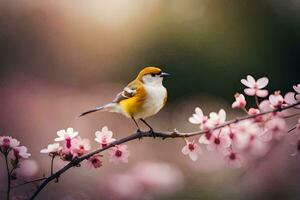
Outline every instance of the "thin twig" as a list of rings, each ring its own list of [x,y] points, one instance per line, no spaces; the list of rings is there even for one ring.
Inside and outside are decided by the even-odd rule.
[[[291,132],[297,128],[295,127],[294,127],[289,130],[287,131],[290,132]]]
[[[56,155],[52,155],[51,160],[50,170],[50,174],[53,175],[53,167],[55,156]]]
[[[23,186],[28,184],[37,182],[42,181],[48,178],[46,177],[42,177],[44,178],[40,178],[25,182],[24,183],[13,186],[10,188],[17,188],[21,186]]]
[[[5,158],[6,167],[7,175],[7,187],[6,196],[6,200],[9,200],[10,198],[11,181],[11,177],[9,167],[8,160],[8,156],[6,153]]]
[[[255,95],[255,102],[257,106],[258,109],[259,107],[259,101],[257,95]]]
[[[71,168],[76,166],[85,160],[96,154],[100,153],[110,148],[127,142],[146,137],[153,137],[153,133],[156,138],[166,139],[169,138],[183,138],[192,137],[198,135],[204,134],[208,132],[207,130],[203,131],[197,131],[193,132],[181,133],[176,130],[172,132],[159,132],[147,131],[145,132],[139,131],[133,134],[123,138],[115,141],[111,143],[105,147],[95,150],[89,153],[78,158],[75,158],[72,160],[65,166],[50,176],[46,179],[42,183],[33,194],[29,199],[32,200],[41,192],[48,183],[54,180],[59,178],[60,176]],[[235,123],[246,120],[251,119],[274,112],[278,112],[292,108],[300,104],[300,102],[285,107],[263,112],[253,115],[249,115],[232,120],[225,123],[221,125],[215,127],[210,130],[211,131],[217,130]]]

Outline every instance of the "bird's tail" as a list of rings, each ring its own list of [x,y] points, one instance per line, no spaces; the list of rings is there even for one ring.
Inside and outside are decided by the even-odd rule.
[[[106,111],[113,112],[117,112],[116,109],[116,104],[114,103],[109,103],[103,106],[98,106],[93,109],[87,111],[80,114],[79,117],[81,117],[88,114],[98,111]]]

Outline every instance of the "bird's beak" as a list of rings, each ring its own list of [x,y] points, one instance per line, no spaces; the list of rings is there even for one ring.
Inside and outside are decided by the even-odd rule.
[[[166,77],[171,75],[168,73],[162,72],[160,76],[161,77]]]

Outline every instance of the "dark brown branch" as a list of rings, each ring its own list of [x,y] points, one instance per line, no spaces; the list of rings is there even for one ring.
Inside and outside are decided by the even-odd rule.
[[[133,140],[140,139],[146,137],[153,137],[153,133],[156,138],[166,139],[169,138],[183,138],[190,137],[198,135],[204,134],[208,131],[199,131],[187,133],[181,133],[175,130],[176,131],[170,132],[156,132],[150,131],[142,132],[140,131],[121,139],[117,140],[114,142],[103,148],[98,149],[91,152],[78,158],[75,158],[62,168],[55,173],[50,176],[41,184],[30,198],[30,200],[32,200],[42,191],[44,187],[48,185],[48,183],[56,179],[56,180],[64,173],[71,168],[77,166],[83,161],[90,158],[90,157],[94,155],[102,152],[116,145],[119,145]],[[259,113],[260,114],[246,116],[238,118],[235,119],[227,122],[221,125],[214,127],[211,131],[220,129],[222,128],[238,122],[246,120],[255,118],[259,116],[265,115],[270,113],[283,111],[294,107],[300,105],[300,102],[295,103],[297,104],[293,104],[282,108],[278,108],[273,110]]]

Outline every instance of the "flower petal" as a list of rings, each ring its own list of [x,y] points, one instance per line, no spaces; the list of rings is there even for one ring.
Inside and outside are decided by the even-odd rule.
[[[247,88],[245,90],[244,88],[244,93],[248,95],[249,96],[254,96],[256,92],[256,90],[255,89]]]
[[[256,83],[257,83],[257,87],[260,89],[261,89],[267,86],[269,81],[267,77],[263,77],[259,79],[258,79]]]
[[[296,86],[297,85],[293,86],[293,88],[296,92],[300,94],[300,84],[296,84],[298,85]]]
[[[260,97],[266,97],[268,94],[268,90],[257,90],[256,93],[257,96]]]

